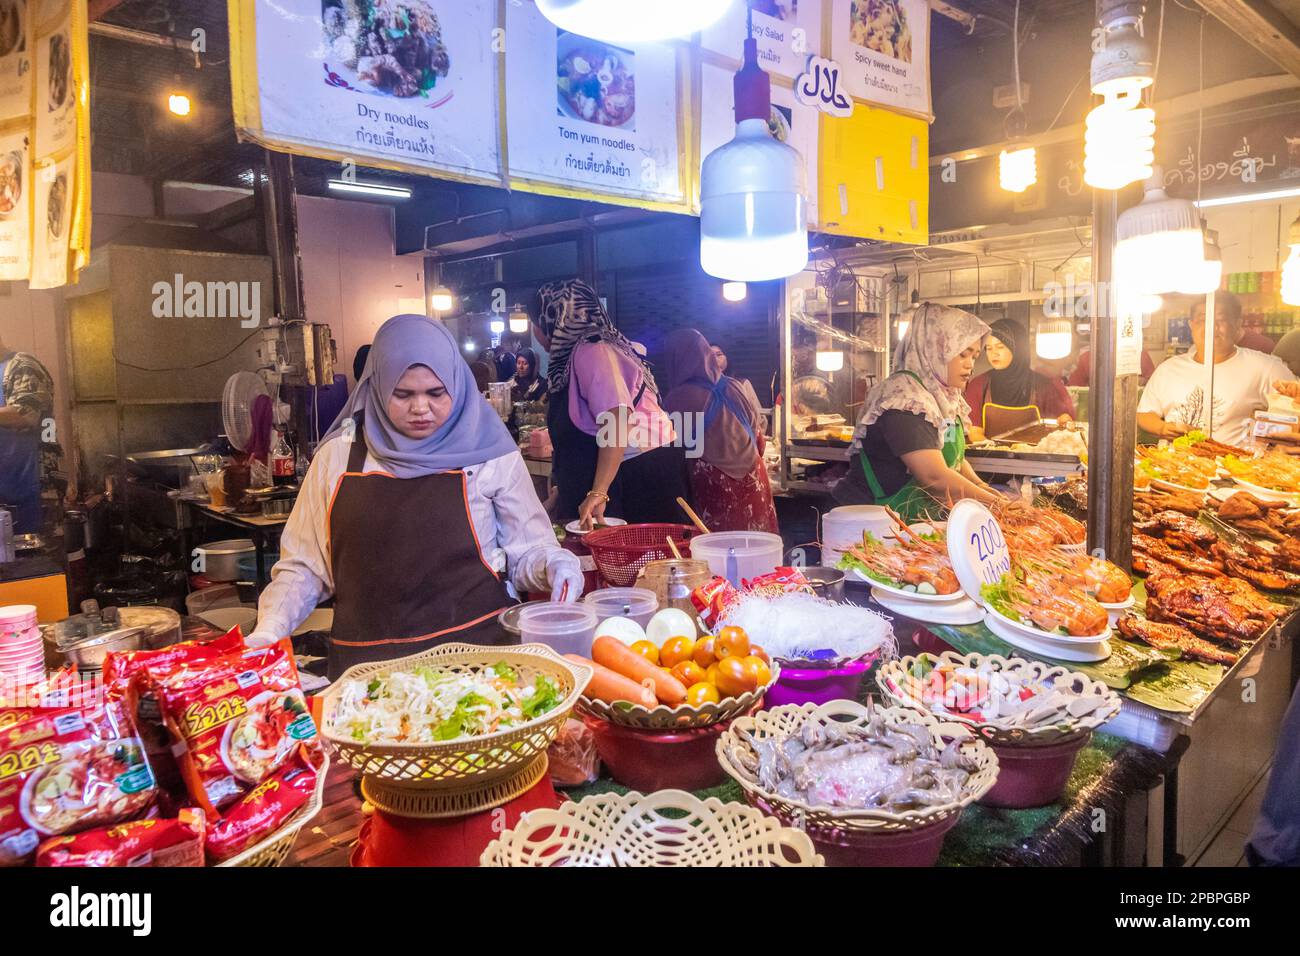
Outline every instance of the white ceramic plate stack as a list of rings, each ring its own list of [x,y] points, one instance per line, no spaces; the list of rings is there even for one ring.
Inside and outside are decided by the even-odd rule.
[[[6,685],[21,684],[41,678],[44,672],[44,645],[37,623],[37,611],[33,605],[14,605],[0,608],[0,694],[4,691]]]

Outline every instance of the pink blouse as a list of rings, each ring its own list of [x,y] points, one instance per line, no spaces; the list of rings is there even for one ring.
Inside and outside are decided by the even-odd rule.
[[[642,385],[644,377],[639,363],[605,342],[582,342],[574,348],[570,361],[569,415],[575,426],[585,433],[600,438],[602,414],[619,406],[634,409],[628,420],[627,447],[626,458],[672,443],[677,438],[672,421],[663,411],[654,392],[647,388],[635,406],[633,401]]]

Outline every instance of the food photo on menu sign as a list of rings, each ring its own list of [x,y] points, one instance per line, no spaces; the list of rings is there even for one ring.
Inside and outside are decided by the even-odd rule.
[[[0,123],[30,114],[31,58],[27,43],[26,4],[20,0],[0,0]]]
[[[819,52],[821,32],[821,0],[752,0],[754,38],[757,42],[759,65],[772,75],[792,79],[802,71],[808,55]],[[743,56],[743,42],[747,34],[746,3],[732,3],[722,17],[702,33],[701,44],[703,49],[739,61]]]
[[[674,201],[682,197],[678,171],[678,145],[676,48],[670,44],[619,45],[590,38],[555,27],[530,4],[507,5],[507,32],[510,60],[506,73],[510,172],[514,176],[560,183],[578,188]],[[543,95],[554,95],[551,105],[537,102]]]
[[[926,0],[833,0],[834,27],[832,57],[841,64],[848,94],[879,104],[924,113],[930,110],[929,77],[929,32],[930,10]]]
[[[493,4],[432,2],[428,0],[258,0],[255,6],[257,72],[262,131],[269,139],[320,146],[358,156],[373,156],[494,178],[498,175],[496,57],[491,40],[497,21]]]

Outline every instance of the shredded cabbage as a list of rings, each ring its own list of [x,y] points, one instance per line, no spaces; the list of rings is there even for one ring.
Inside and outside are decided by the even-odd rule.
[[[532,720],[558,706],[564,697],[554,682],[542,675],[524,684],[510,665],[502,664],[476,672],[452,673],[421,666],[409,672],[399,671],[366,682],[350,680],[344,684],[332,724],[337,732],[361,743],[431,743],[480,736]]]

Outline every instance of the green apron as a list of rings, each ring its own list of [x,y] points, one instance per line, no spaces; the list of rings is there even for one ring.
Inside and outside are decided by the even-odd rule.
[[[875,500],[875,504],[888,507],[909,523],[925,520],[942,512],[943,508],[911,478],[894,495],[885,496],[865,453],[859,455],[866,480]],[[960,422],[953,422],[945,432],[941,451],[946,464],[955,470],[963,463],[966,445],[964,429]],[[911,375],[921,381],[914,373],[905,370],[905,374]]]

